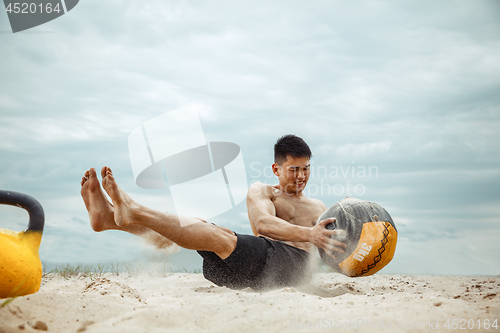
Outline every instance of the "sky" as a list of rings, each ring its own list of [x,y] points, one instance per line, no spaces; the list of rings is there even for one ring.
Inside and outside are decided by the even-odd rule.
[[[236,143],[241,149],[248,184],[258,181],[275,185],[276,179],[270,171],[275,140],[288,132],[302,137],[313,150],[312,176],[304,193],[331,205],[348,195],[381,204],[391,215],[399,232],[395,258],[381,273],[465,275],[500,275],[500,19],[499,1],[348,1],[112,1],[82,0],[69,12],[51,22],[13,34],[5,10],[0,12],[0,188],[25,193],[35,197],[45,209],[46,223],[39,255],[44,263],[107,263],[143,261],[174,262],[180,270],[201,269],[201,260],[195,252],[185,250],[172,254],[159,252],[139,238],[119,231],[93,233],[80,193],[80,178],[89,167],[111,166],[119,183],[137,202],[165,212],[173,208],[169,190],[140,189],[135,182],[128,149],[128,136],[140,125],[167,112],[192,105],[200,107],[199,117],[206,140]],[[229,211],[208,220],[241,233],[251,233],[244,200]],[[20,231],[27,227],[28,213],[16,207],[1,205],[0,227]]]

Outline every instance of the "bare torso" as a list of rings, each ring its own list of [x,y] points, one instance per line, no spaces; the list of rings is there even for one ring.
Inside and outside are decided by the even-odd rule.
[[[308,198],[303,194],[299,196],[295,195],[291,195],[279,189],[279,185],[274,186],[266,185],[266,194],[272,202],[275,208],[276,217],[284,220],[291,224],[306,227],[313,227],[321,214],[326,210],[326,206],[320,200]],[[286,241],[287,244],[300,248],[307,251],[312,251],[313,245],[308,242],[300,242]],[[252,230],[256,236],[263,236],[272,239],[271,237],[259,234],[255,225],[251,222]]]

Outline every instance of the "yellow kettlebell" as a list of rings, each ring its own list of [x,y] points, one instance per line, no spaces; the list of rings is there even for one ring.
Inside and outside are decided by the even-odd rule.
[[[34,293],[39,290],[42,276],[42,265],[39,256],[38,251],[42,236],[44,224],[44,214],[43,209],[39,202],[30,196],[21,193],[0,190],[0,204],[6,204],[20,207],[26,209],[29,214],[29,224],[27,230],[20,232],[16,232],[6,229],[0,229],[0,298],[8,298],[26,295]]]

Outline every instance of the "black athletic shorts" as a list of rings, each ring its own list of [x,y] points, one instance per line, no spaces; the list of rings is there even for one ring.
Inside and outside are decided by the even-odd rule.
[[[205,278],[219,286],[225,286],[234,289],[242,289],[248,287],[256,290],[299,285],[309,281],[312,275],[310,267],[310,253],[280,241],[274,241],[266,238],[249,235],[234,234],[237,236],[237,244],[235,249],[227,259],[221,259],[216,253],[205,251],[197,251],[203,258],[203,273]]]

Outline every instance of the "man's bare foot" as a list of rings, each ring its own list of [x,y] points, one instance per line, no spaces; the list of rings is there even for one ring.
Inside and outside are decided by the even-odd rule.
[[[114,221],[114,211],[113,207],[106,197],[98,181],[95,169],[91,168],[90,170],[87,170],[81,182],[81,195],[84,201],[89,214],[90,224],[93,230],[98,232],[111,229],[117,229],[117,226]]]
[[[101,171],[102,180],[102,184],[104,189],[111,199],[113,203],[114,209],[114,220],[117,226],[121,227],[125,227],[133,223],[132,210],[136,205],[134,201],[118,186],[115,180],[111,170],[109,167],[104,166]]]

